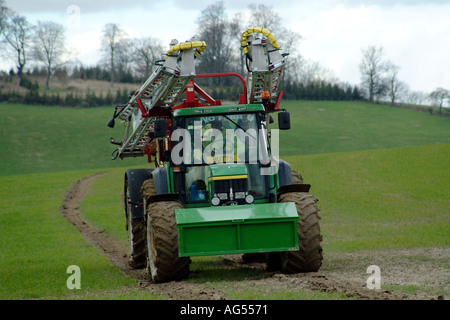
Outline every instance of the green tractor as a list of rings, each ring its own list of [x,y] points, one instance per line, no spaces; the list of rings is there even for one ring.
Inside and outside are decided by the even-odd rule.
[[[290,130],[289,112],[279,108],[282,94],[273,89],[273,84],[280,79],[284,63],[274,63],[273,55],[265,74],[273,80],[258,93],[262,82],[258,78],[263,68],[254,71],[250,80],[234,73],[195,75],[191,65],[197,53],[206,47],[205,42],[173,43],[166,59],[140,89],[130,94],[129,104],[116,107],[113,118],[108,125],[113,127],[115,118],[121,118],[127,125],[125,138],[119,143],[111,141],[121,147],[113,152],[112,159],[147,155],[149,161],[155,160],[155,169],[128,169],[124,181],[124,200],[130,251],[130,264],[135,268],[146,268],[154,283],[185,279],[189,274],[190,257],[199,256],[242,254],[245,262],[255,257],[266,259],[268,270],[278,270],[285,273],[312,272],[318,271],[322,263],[322,252],[317,199],[309,193],[310,185],[304,184],[300,175],[286,162],[277,158],[278,130]],[[243,91],[236,105],[225,105],[211,97],[195,83],[194,78],[236,76],[242,81]],[[261,38],[249,34],[257,32],[264,36],[265,29],[247,31],[246,40],[253,55],[252,63],[257,63],[258,49],[267,54],[276,51],[272,42],[260,42]],[[274,113],[278,113],[278,128],[269,130]],[[174,104],[183,93],[186,97],[180,105]],[[276,102],[272,103],[275,94]]]

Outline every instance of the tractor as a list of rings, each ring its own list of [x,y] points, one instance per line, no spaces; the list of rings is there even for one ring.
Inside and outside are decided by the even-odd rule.
[[[278,158],[279,130],[290,130],[290,113],[279,107],[283,93],[279,88],[288,54],[281,54],[275,36],[267,29],[256,27],[246,30],[242,35],[242,43],[248,72],[246,78],[236,73],[195,74],[195,58],[206,49],[206,42],[195,40],[180,43],[173,39],[164,59],[156,62],[157,68],[139,89],[130,93],[128,104],[114,106],[114,115],[107,125],[112,128],[117,118],[125,124],[125,136],[120,143],[111,137],[111,142],[119,147],[111,154],[111,159],[146,156],[149,163],[154,163],[154,168],[127,169],[124,176],[124,204],[129,243],[129,261],[132,268],[145,268],[154,282],[164,282],[181,280],[189,276],[190,257],[199,256],[242,254],[243,260],[262,259],[267,262],[267,269],[286,273],[317,272],[323,263],[317,199],[309,193],[311,185],[303,183],[302,175],[291,169],[289,163]],[[225,104],[213,98],[195,82],[197,78],[236,77],[243,86],[237,104]],[[270,129],[276,113],[278,127]]]

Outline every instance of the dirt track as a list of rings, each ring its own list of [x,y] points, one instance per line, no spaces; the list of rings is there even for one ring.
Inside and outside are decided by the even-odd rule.
[[[276,273],[270,273],[268,278],[235,282],[228,285],[237,291],[250,287],[254,290],[259,290],[263,292],[269,288],[277,288],[283,290],[307,289],[316,291],[329,292],[339,291],[350,297],[358,299],[416,300],[447,299],[448,297],[438,296],[437,291],[444,289],[448,293],[450,276],[449,271],[450,251],[446,248],[419,248],[419,249],[379,251],[362,251],[345,254],[325,254],[323,265],[320,272],[314,273],[287,275]],[[132,276],[138,279],[141,286],[150,292],[157,293],[167,296],[171,299],[190,300],[227,299],[220,289],[213,288],[205,284],[198,284],[183,282],[172,282],[160,284],[151,283],[146,276],[145,270],[133,270],[128,263],[128,248],[114,239],[108,237],[106,233],[82,218],[79,204],[88,192],[88,188],[96,178],[107,172],[102,172],[79,180],[68,190],[60,209],[65,218],[76,227],[89,243],[100,249],[111,262],[122,270],[124,274]],[[390,290],[371,290],[367,288],[366,280],[370,276],[366,273],[367,267],[374,264],[380,266],[382,285],[408,285],[419,288],[419,293],[412,295]],[[260,263],[243,264],[240,255],[223,256],[223,267],[233,268],[238,266],[252,268],[264,269],[264,265]]]

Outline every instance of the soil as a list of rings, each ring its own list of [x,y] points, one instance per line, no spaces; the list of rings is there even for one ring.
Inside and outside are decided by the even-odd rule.
[[[319,272],[292,274],[282,274],[274,272],[267,272],[267,276],[262,279],[252,280],[235,281],[229,284],[227,290],[231,287],[237,291],[249,288],[263,292],[269,288],[276,288],[281,292],[285,290],[305,289],[322,292],[340,292],[349,297],[362,300],[370,299],[379,300],[448,300],[446,296],[438,295],[439,292],[449,292],[450,274],[449,270],[450,252],[447,248],[417,248],[409,249],[374,251],[360,251],[349,253],[342,253],[324,254],[323,266]],[[134,277],[139,281],[140,286],[151,293],[157,293],[175,300],[223,300],[227,299],[221,288],[213,288],[206,283],[193,283],[184,281],[153,284],[146,274],[145,268],[136,270],[129,267],[128,250],[127,246],[108,236],[104,230],[100,230],[82,218],[80,210],[80,203],[88,191],[89,187],[96,178],[107,172],[102,172],[76,181],[68,191],[60,209],[64,217],[77,228],[89,243],[101,250],[106,257],[126,275]],[[246,267],[264,270],[265,264],[258,262],[244,263],[241,255],[228,255],[222,257],[221,267],[226,268]],[[367,289],[367,281],[369,275],[366,269],[371,265],[380,266],[381,286],[394,289]],[[400,286],[410,286],[415,289],[416,294],[408,294],[395,290]]]

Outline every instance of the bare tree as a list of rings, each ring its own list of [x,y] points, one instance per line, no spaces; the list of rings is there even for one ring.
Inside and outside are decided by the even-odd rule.
[[[428,99],[429,99],[429,95],[423,92],[417,91],[412,91],[406,90],[404,98],[404,101],[409,104],[421,105],[426,104]]]
[[[234,44],[237,48],[241,48],[241,43],[242,33],[244,30],[243,18],[243,14],[240,12],[236,14],[235,14],[229,23],[230,23],[230,30],[232,34],[233,42],[233,46]],[[239,54],[236,59],[237,67],[238,72],[242,75],[244,75],[245,65],[245,56],[242,49],[240,49]]]
[[[102,42],[103,50],[108,56],[111,74],[111,86],[115,85],[114,84],[115,78],[115,58],[116,50],[121,39],[123,39],[127,34],[120,28],[118,24],[114,23],[109,23],[104,26],[103,33],[103,40]]]
[[[2,30],[5,41],[10,47],[14,53],[13,55],[15,56],[17,64],[17,73],[19,77],[22,77],[23,73],[27,60],[27,55],[26,53],[31,41],[31,37],[33,29],[32,25],[28,22],[26,18],[17,14],[13,13],[7,21],[3,20],[2,25]]]
[[[448,90],[440,87],[430,93],[430,99],[434,102],[438,104],[439,108],[439,113],[442,114],[442,109],[444,102],[446,99],[450,99],[450,90]]]
[[[301,59],[300,63],[299,61],[300,66],[298,74],[299,74],[299,82],[303,83],[305,86],[312,83],[318,83],[323,82],[327,83],[334,84],[338,82],[338,78],[337,78],[332,70],[328,68],[321,66],[319,62]]]
[[[279,14],[275,12],[272,8],[263,4],[250,4],[248,7],[250,11],[250,22],[254,28],[256,26],[266,28],[274,32],[278,31],[278,27],[280,26],[279,22],[281,21]]]
[[[229,71],[232,65],[234,48],[232,46],[232,34],[230,31],[230,25],[227,19],[225,7],[223,1],[219,1],[203,10],[198,20],[199,30],[199,36],[201,40],[205,41],[208,47],[199,58],[199,70],[206,73],[217,72],[217,73]],[[220,84],[220,78],[214,78],[213,80]]]
[[[384,52],[382,47],[369,46],[368,48],[362,49],[363,57],[362,61],[359,66],[360,71],[361,75],[362,87],[368,91],[369,101],[374,103],[374,97],[382,95],[386,88],[386,83],[383,79],[383,74],[385,70],[385,64],[383,60]]]
[[[35,34],[33,48],[33,58],[45,64],[47,72],[46,85],[46,89],[49,89],[49,82],[50,78],[53,74],[53,72],[61,66],[62,59],[65,52],[65,31],[63,25],[50,21],[38,21]]]
[[[148,38],[135,39],[133,42],[133,60],[139,75],[145,78],[149,77],[153,70],[153,66],[154,62],[162,58],[163,51],[163,47],[160,40],[152,37],[146,37]]]
[[[392,63],[392,62],[388,61],[385,65],[386,69],[386,75],[388,86],[389,93],[388,94],[390,101],[391,105],[393,106],[400,96],[408,91],[408,85],[397,77],[400,70],[399,66]]]

